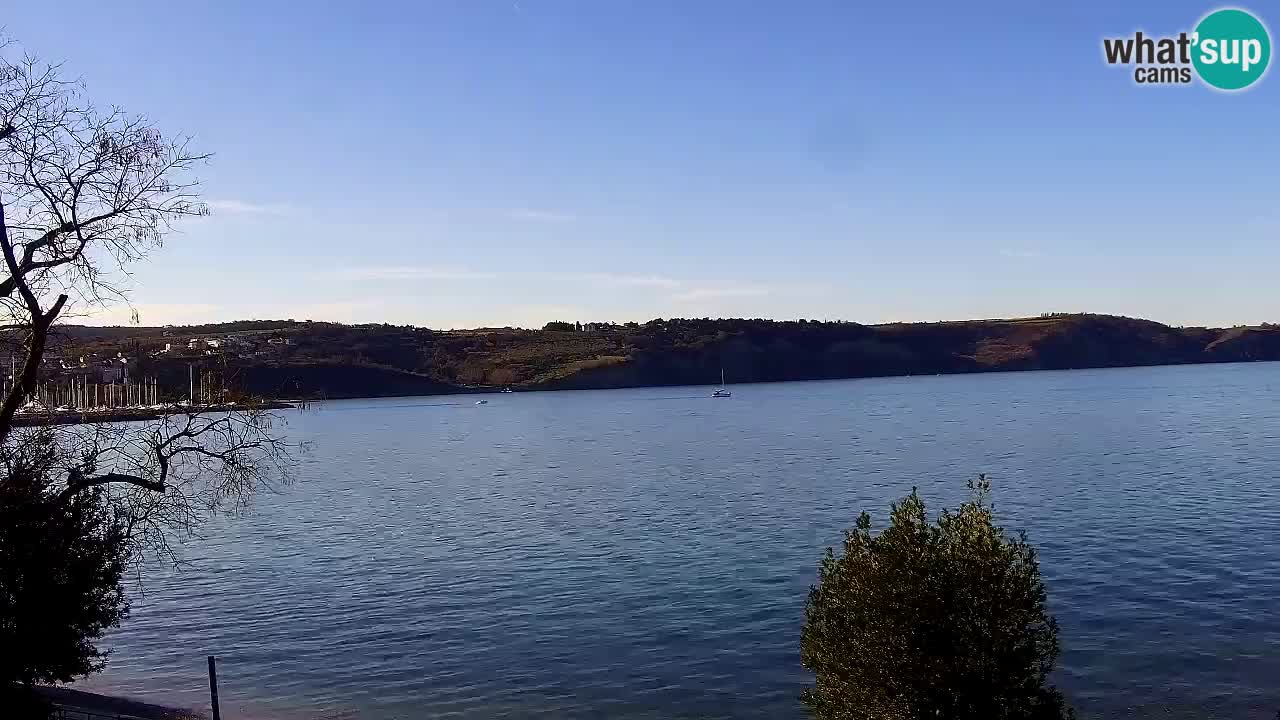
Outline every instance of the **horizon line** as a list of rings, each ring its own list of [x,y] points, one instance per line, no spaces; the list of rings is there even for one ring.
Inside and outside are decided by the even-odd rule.
[[[561,322],[623,327],[632,324],[642,326],[659,321],[754,321],[780,323],[850,324],[871,327],[906,325],[958,324],[989,322],[1012,322],[1072,317],[1105,317],[1148,322],[1172,328],[1196,328],[1217,329],[1263,327],[1273,324],[1268,322],[1216,326],[1171,324],[1143,317],[1111,313],[1087,312],[1049,312],[1036,315],[928,320],[903,320],[867,323],[844,319],[793,318],[783,319],[760,317],[730,316],[710,317],[676,316],[665,318],[657,317],[644,321],[611,321],[593,320],[585,322],[554,319],[542,324]],[[530,327],[515,325],[484,325],[469,327],[434,327],[409,323],[405,324],[373,321],[365,322],[347,322],[309,318],[300,320],[292,318],[243,318],[232,320],[187,324],[168,323],[163,325],[127,324],[60,323],[57,327],[70,327],[141,330],[145,329],[194,328],[243,323],[320,324],[351,327],[376,326],[408,327],[434,331],[507,330],[541,331],[544,327]]]

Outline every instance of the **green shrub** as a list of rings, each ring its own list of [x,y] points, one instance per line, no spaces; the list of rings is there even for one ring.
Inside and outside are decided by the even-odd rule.
[[[1046,682],[1059,653],[1056,622],[1046,609],[1046,595],[1035,552],[1022,535],[1011,539],[994,523],[989,481],[983,475],[968,484],[973,497],[954,512],[944,510],[934,524],[929,521],[924,503],[916,490],[892,507],[889,528],[873,536],[870,516],[864,512],[846,534],[842,556],[829,548],[821,563],[819,582],[809,593],[801,647],[803,665],[815,674],[815,684],[804,692],[803,700],[815,717],[827,720],[1011,720],[1073,717],[1061,693]]]

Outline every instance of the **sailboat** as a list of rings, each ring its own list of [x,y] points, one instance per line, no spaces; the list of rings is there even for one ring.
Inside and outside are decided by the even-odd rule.
[[[713,397],[731,397],[732,393],[725,387],[724,372],[723,368],[721,368],[721,386],[713,392]]]

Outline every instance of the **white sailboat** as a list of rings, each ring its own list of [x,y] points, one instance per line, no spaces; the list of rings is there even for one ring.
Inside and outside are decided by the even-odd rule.
[[[721,386],[713,392],[713,397],[731,397],[732,393],[725,387],[724,371],[721,367]]]

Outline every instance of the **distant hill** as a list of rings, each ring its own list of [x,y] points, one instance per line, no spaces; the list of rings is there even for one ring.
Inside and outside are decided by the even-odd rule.
[[[714,383],[722,367],[731,383],[1012,370],[1088,368],[1280,359],[1280,329],[1270,325],[1224,329],[1176,328],[1145,320],[1094,314],[1058,314],[1032,318],[876,325],[837,322],[730,319],[657,319],[644,324],[575,326],[564,322],[544,331],[498,328],[464,331],[436,331],[418,327],[285,321],[250,321],[186,327],[62,327],[60,352],[67,357],[107,357],[120,353],[135,359],[134,370],[158,377],[179,396],[185,392],[189,364],[221,369],[250,391],[276,395],[342,397],[431,394],[510,386],[521,389],[605,388]]]

